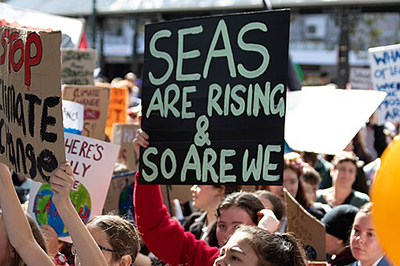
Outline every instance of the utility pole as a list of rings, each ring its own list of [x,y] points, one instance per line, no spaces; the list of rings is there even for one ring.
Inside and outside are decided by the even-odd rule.
[[[349,21],[349,14],[345,10],[341,8],[339,12],[338,16],[340,31],[339,41],[338,62],[338,87],[344,89],[349,80],[349,26],[350,28]]]
[[[97,15],[96,4],[96,0],[93,0],[93,7],[91,19],[92,33],[92,48],[95,49],[96,49],[96,33]]]

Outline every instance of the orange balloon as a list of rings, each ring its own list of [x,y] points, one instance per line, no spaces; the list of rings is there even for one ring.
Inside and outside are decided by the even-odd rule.
[[[382,158],[381,166],[378,172],[372,187],[371,196],[372,200],[374,203],[373,219],[379,240],[382,247],[391,261],[400,266],[400,254],[399,250],[400,230],[400,135],[398,135],[391,143],[384,152],[381,158]]]

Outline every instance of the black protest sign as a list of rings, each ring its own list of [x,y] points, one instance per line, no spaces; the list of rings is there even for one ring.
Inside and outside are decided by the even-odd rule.
[[[11,167],[14,171],[37,181],[49,181],[51,173],[61,164],[65,162],[64,136],[61,103],[61,92],[60,88],[61,70],[60,53],[61,31],[33,31],[5,26],[0,28],[1,43],[0,48],[0,161]]]
[[[142,129],[150,135],[150,147],[141,150],[140,173],[140,182],[164,184],[200,184],[229,183],[234,182],[238,184],[281,184],[283,168],[284,130],[290,12],[287,10],[251,13],[190,19],[147,25],[145,31],[145,44],[146,44],[142,98]]]

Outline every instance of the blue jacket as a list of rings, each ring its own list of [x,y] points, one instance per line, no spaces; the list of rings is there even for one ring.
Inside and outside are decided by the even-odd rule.
[[[378,262],[377,266],[391,266],[391,265],[384,256],[379,263]],[[357,261],[353,263],[352,262],[351,266],[357,266],[358,261]]]

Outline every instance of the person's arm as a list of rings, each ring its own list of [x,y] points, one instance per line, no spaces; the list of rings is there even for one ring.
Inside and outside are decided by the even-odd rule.
[[[97,244],[77,213],[71,201],[69,196],[74,180],[72,169],[69,163],[61,165],[58,169],[56,169],[50,178],[51,188],[54,192],[52,200],[55,205],[60,216],[66,226],[69,233],[72,239],[78,256],[82,266],[91,265],[101,266],[102,265],[106,266],[107,262]]]
[[[54,266],[54,265],[50,258],[35,240],[24,212],[21,206],[14,188],[8,166],[0,162],[0,203],[2,211],[2,218],[4,222],[10,243],[18,253],[26,265],[39,266]]]
[[[149,250],[165,263],[173,265],[201,265],[203,266],[212,265],[214,260],[219,253],[218,248],[209,246],[205,241],[200,240],[196,240],[194,235],[189,232],[185,232],[183,227],[175,220],[171,220],[166,208],[163,204],[160,188],[158,185],[142,185],[138,184],[138,180],[139,172],[136,176],[134,195],[134,200],[136,223],[144,241]],[[139,129],[137,134],[133,143],[137,154],[140,146],[147,148],[149,144],[149,137],[146,133]]]

